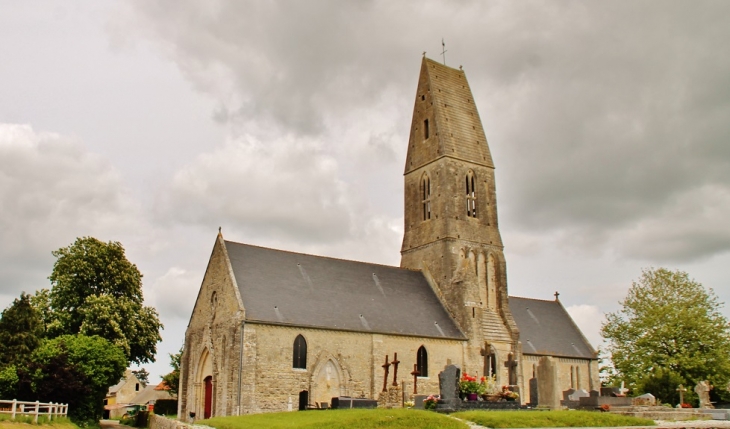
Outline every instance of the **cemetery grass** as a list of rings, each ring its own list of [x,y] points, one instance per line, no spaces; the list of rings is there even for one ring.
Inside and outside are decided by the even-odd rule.
[[[546,427],[600,427],[623,426],[654,426],[655,422],[651,420],[594,411],[579,411],[467,411],[454,413],[453,416],[463,420],[469,421],[492,428],[523,428]]]
[[[374,429],[378,428],[399,429],[413,428],[426,429],[468,429],[467,424],[437,413],[423,410],[403,409],[348,409],[346,410],[333,410],[297,412],[283,412],[230,417],[220,417],[196,422],[219,429],[241,429],[253,427],[271,429],[309,428],[348,429]]]

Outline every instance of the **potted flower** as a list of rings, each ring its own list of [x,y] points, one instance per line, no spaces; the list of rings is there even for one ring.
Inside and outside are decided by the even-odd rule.
[[[423,400],[424,402],[424,408],[428,410],[435,409],[438,402],[438,397],[433,395],[429,396]]]
[[[489,377],[482,377],[485,386],[484,391],[481,395],[484,401],[493,402],[497,402],[502,400],[501,391],[497,383],[496,379],[496,375],[493,375]]]
[[[460,392],[466,396],[468,400],[472,401],[476,401],[479,395],[485,392],[486,388],[486,383],[485,385],[486,378],[482,377],[478,382],[476,376],[471,376],[464,372],[459,382]]]
[[[502,391],[500,395],[501,396],[507,401],[514,401],[518,399],[520,395],[516,392],[509,390],[509,387],[505,385],[505,386],[502,387]]]

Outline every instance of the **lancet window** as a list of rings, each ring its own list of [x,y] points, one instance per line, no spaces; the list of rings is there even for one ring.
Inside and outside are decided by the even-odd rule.
[[[474,173],[470,170],[467,174],[465,179],[466,191],[466,207],[467,217],[477,218],[476,203],[475,181]]]
[[[428,377],[428,355],[427,351],[423,345],[417,350],[417,368],[420,377]]]
[[[293,349],[293,368],[306,369],[307,361],[307,345],[306,341],[301,334],[296,337],[294,342]]]
[[[426,174],[424,174],[421,184],[422,198],[423,220],[431,219],[431,184],[429,176]]]

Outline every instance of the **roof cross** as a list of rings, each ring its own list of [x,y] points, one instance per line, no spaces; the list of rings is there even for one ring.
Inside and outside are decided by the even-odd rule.
[[[443,57],[443,61],[444,65],[446,65],[445,54],[448,51],[445,48],[445,43],[443,37],[442,39],[442,53],[441,53]]]

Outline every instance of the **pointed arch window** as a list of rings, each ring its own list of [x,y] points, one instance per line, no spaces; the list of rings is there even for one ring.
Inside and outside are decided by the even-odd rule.
[[[301,334],[295,338],[293,348],[293,368],[302,369],[306,369],[307,361],[307,345],[306,341]]]
[[[431,185],[429,176],[426,174],[424,174],[422,180],[421,186],[422,196],[423,220],[427,220],[431,219],[431,203],[430,199],[431,195]]]
[[[428,355],[427,351],[423,345],[417,350],[417,368],[420,377],[428,377]]]
[[[467,217],[477,218],[476,204],[476,200],[475,185],[476,180],[473,172],[470,170],[467,174],[465,179],[466,191],[466,207]]]

